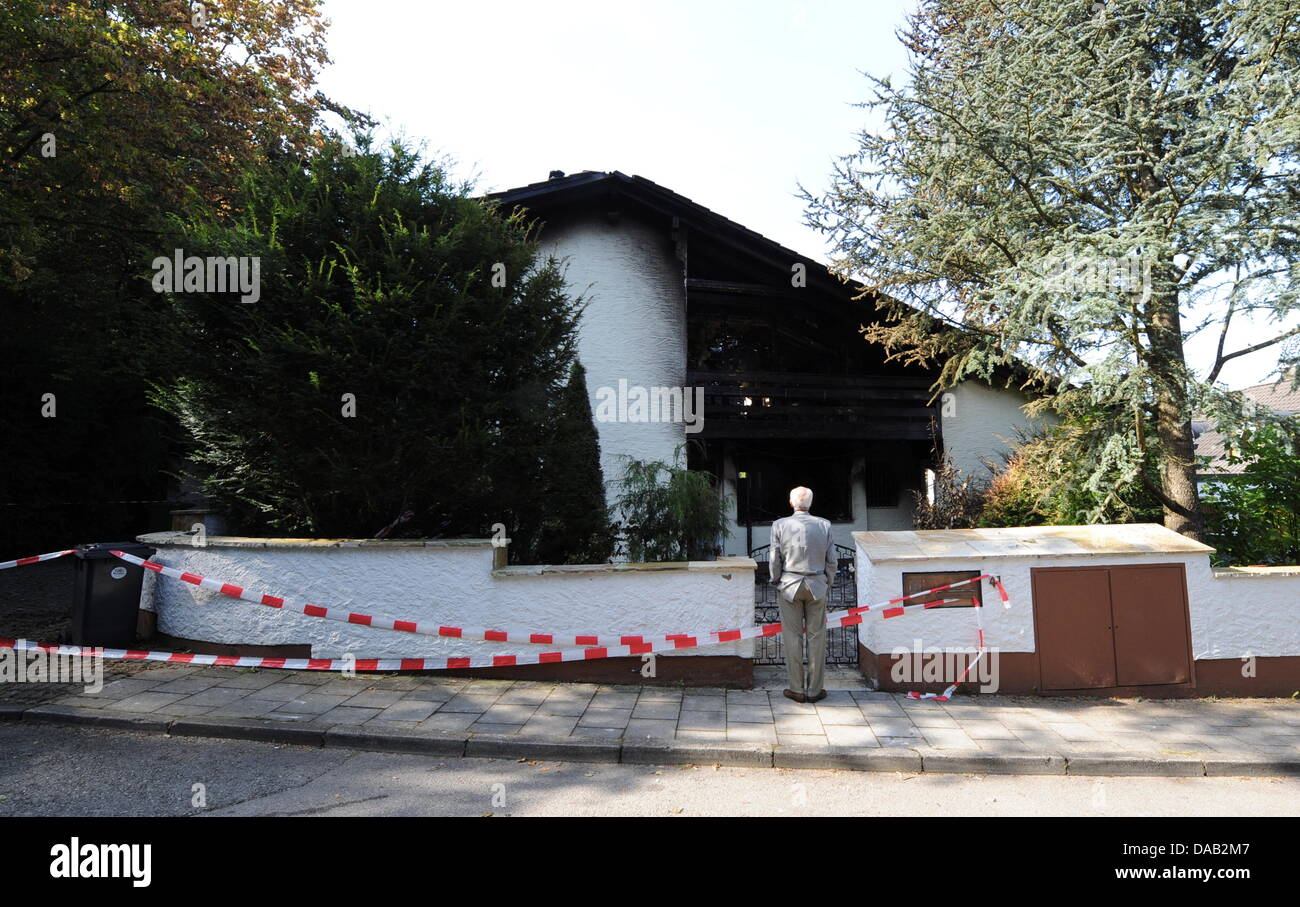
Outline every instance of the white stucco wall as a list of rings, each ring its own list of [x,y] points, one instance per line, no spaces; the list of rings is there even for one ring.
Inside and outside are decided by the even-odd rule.
[[[996,388],[976,380],[967,380],[945,393],[952,395],[950,400],[945,398],[941,407],[941,430],[946,452],[950,454],[956,467],[965,474],[987,479],[990,475],[984,464],[985,460],[1001,464],[1001,456],[1018,440],[1017,428],[1032,434],[1048,423],[1029,419],[1022,408],[1028,399],[1022,392],[1011,388]]]
[[[875,564],[859,545],[856,558],[859,602],[868,605],[901,596],[903,572],[976,571],[1000,576],[1013,607],[1004,610],[991,584],[984,581],[983,614],[987,646],[1007,652],[1035,652],[1031,569],[1043,567],[1097,566],[1140,564],[1183,564],[1186,575],[1194,659],[1209,659],[1300,655],[1300,571],[1213,571],[1207,555],[1159,553],[1143,555],[1115,555],[945,559]],[[859,628],[859,641],[874,653],[885,654],[897,647],[914,648],[919,638],[921,648],[973,647],[976,615],[969,608],[913,609],[900,618],[868,618]]]
[[[166,533],[141,537],[159,549],[153,560],[173,567],[293,601],[418,622],[576,634],[656,634],[749,626],[753,623],[753,561],[746,558],[688,564],[577,568],[512,567],[494,570],[491,542],[475,540],[421,545],[327,542],[296,544],[252,539],[239,546],[209,536],[206,548],[165,542]],[[442,638],[366,628],[247,602],[145,571],[144,606],[157,612],[159,632],[182,638],[220,643],[264,645],[311,644],[313,657],[477,657],[514,652],[560,648]],[[752,656],[752,641],[662,653],[666,656],[725,655]]]
[[[618,388],[621,378],[631,387],[682,387],[685,381],[686,356],[685,277],[682,264],[675,256],[667,230],[624,214],[614,222],[599,214],[572,221],[559,217],[549,220],[542,235],[543,253],[569,259],[566,276],[570,291],[587,299],[578,334],[578,355],[586,370],[590,401],[595,415],[598,387]],[[675,450],[687,437],[681,422],[597,422],[608,501],[613,502],[624,467],[623,455],[671,462]]]

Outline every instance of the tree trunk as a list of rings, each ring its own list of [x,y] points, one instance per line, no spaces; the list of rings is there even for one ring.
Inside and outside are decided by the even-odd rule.
[[[1191,421],[1187,408],[1187,383],[1181,322],[1176,293],[1157,293],[1151,301],[1149,309],[1150,362],[1156,387],[1156,432],[1159,439],[1165,527],[1200,541],[1203,523],[1197,484],[1197,467]]]

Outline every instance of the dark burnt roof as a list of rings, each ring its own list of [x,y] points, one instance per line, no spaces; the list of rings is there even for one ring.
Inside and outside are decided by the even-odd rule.
[[[789,275],[792,264],[800,262],[805,265],[809,286],[817,285],[821,290],[833,293],[847,302],[857,296],[859,291],[832,273],[827,265],[788,248],[762,235],[646,178],[615,171],[605,172],[587,170],[564,176],[553,175],[548,179],[484,196],[506,207],[521,206],[544,220],[547,212],[618,198],[628,199],[649,211],[678,221],[688,227],[778,268]],[[1024,384],[1031,379],[1032,369],[1021,363],[995,367],[996,385]],[[874,312],[878,309],[872,296],[856,302]],[[938,330],[959,330],[950,326],[941,326]]]
[[[786,247],[762,235],[646,178],[620,172],[583,171],[487,195],[507,207],[518,205],[542,216],[548,210],[619,196],[629,199],[649,211],[678,220],[692,230],[699,230],[712,238],[732,245],[789,273],[791,265],[797,262],[805,264],[808,280],[834,286],[840,294],[853,289],[836,277],[825,264]]]

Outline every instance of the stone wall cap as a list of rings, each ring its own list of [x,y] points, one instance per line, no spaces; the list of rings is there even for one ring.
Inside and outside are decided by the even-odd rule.
[[[977,529],[893,531],[863,531],[853,533],[855,543],[873,563],[931,560],[984,560],[992,558],[1032,557],[1037,558],[1108,555],[1211,554],[1215,549],[1157,524],[1098,524],[1071,526],[1039,526]]]
[[[244,537],[207,535],[202,546],[194,546],[195,536],[192,532],[157,532],[137,536],[136,541],[155,546],[167,546],[270,549],[332,549],[355,548],[379,549],[446,548],[490,549],[494,547],[492,539],[341,539]]]
[[[648,573],[681,571],[699,573],[730,573],[736,571],[755,570],[757,565],[753,559],[745,556],[728,556],[712,561],[637,563],[630,562],[580,565],[520,565],[497,568],[492,571],[493,576],[506,578],[511,577],[550,575],[582,575],[644,572]]]

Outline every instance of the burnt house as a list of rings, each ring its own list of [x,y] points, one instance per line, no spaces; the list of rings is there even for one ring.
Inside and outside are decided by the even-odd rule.
[[[936,371],[887,361],[882,349],[864,340],[859,327],[879,317],[874,305],[812,260],[645,178],[592,170],[567,176],[555,171],[550,179],[492,195],[505,207],[521,206],[541,222],[543,250],[566,260],[569,287],[586,300],[578,342],[600,438],[608,500],[614,500],[626,457],[667,460],[687,440],[690,466],[713,471],[731,500],[732,525],[723,553],[736,554],[767,544],[770,521],[788,513],[787,493],[803,484],[815,490],[813,512],[834,522],[838,542],[850,545],[852,531],[912,529],[913,492],[926,493],[928,472],[942,449],[965,471],[983,471],[982,461],[996,456],[1020,428],[1032,429],[1021,408],[1026,398],[1016,389],[969,381],[935,395]],[[686,408],[702,397],[702,419],[695,422],[637,404],[640,398],[665,389],[681,388]]]

